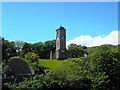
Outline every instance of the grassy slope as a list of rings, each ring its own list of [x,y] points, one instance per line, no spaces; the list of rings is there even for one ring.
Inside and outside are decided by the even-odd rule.
[[[64,62],[60,60],[56,60],[44,59],[39,59],[39,65],[42,66],[50,68],[52,70],[57,70],[55,69],[59,68],[59,66]]]
[[[71,65],[75,64],[75,61],[81,61],[83,59],[77,58],[70,58],[72,59],[61,60],[57,60],[43,59],[39,59],[39,65],[42,66],[49,68],[53,71],[57,69],[62,65],[64,64],[67,65]]]

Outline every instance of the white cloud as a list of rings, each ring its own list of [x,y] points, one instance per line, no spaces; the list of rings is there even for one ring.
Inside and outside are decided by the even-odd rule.
[[[105,36],[106,35],[102,35],[94,37],[93,37],[89,35],[82,35],[77,37],[72,40],[69,40],[66,44],[67,46],[71,44],[72,43],[79,45],[84,45],[89,47],[94,46],[99,46],[105,44],[109,44],[116,45],[120,44],[120,41],[118,41],[118,33],[120,36],[120,31],[114,30],[116,31],[113,31],[107,35]]]

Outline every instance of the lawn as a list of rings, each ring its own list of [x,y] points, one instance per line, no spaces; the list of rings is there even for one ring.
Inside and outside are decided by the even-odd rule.
[[[63,61],[64,60],[56,60],[44,59],[39,59],[39,65],[42,66],[49,68],[53,71],[60,67],[62,65]]]
[[[58,60],[52,59],[54,60],[46,59],[39,59],[39,65],[42,66],[49,68],[53,71],[57,71],[55,70],[60,69],[61,66],[66,67],[68,66],[77,64],[77,63],[82,61],[82,59],[78,58],[79,59],[75,58],[71,58],[71,59],[62,60]],[[77,62],[76,63],[76,61],[77,61]]]

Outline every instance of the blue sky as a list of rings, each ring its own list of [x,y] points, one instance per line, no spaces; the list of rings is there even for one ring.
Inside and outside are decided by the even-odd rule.
[[[2,5],[2,36],[6,39],[11,41],[20,40],[27,42],[33,43],[38,42],[42,42],[55,39],[56,33],[56,29],[61,25],[63,25],[67,30],[67,41],[69,41],[79,36],[84,35],[89,35],[93,37],[95,37],[101,35],[107,35],[111,32],[115,30],[118,30],[118,3],[116,2],[90,2],[78,2],[74,3],[66,2],[61,2],[57,3],[53,2],[45,2],[47,3],[39,2],[21,2],[17,3],[9,2],[7,3],[3,2]]]

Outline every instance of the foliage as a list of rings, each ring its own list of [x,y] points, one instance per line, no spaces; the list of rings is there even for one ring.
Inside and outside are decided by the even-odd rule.
[[[72,58],[64,60],[57,60],[41,59],[44,58],[49,58],[49,54],[51,50],[55,51],[55,40],[49,41],[43,42],[45,43],[39,42],[33,44],[27,43],[26,43],[22,46],[19,54],[18,55],[16,47],[17,43],[11,42],[8,41],[3,38],[2,43],[2,47],[3,53],[2,51],[3,56],[2,60],[4,61],[4,60],[8,61],[9,59],[12,60],[18,58],[22,59],[25,58],[27,63],[28,63],[36,70],[40,67],[45,67],[44,69],[45,73],[39,74],[29,77],[25,77],[24,81],[17,83],[4,83],[3,86],[12,90],[14,90],[19,89],[17,90],[26,89],[32,90],[47,89],[52,89],[56,90],[61,89],[67,89],[72,90],[73,88],[76,89],[95,90],[118,90],[120,87],[120,54],[119,49],[120,51],[120,46],[106,45],[104,45],[92,47],[87,48],[87,47],[74,44],[72,44],[68,47],[68,51],[72,53]],[[17,55],[21,56],[24,58],[16,57],[12,58],[10,57],[17,56]],[[85,52],[87,55],[87,49],[88,51],[88,56],[84,58]],[[48,67],[50,70],[47,72]],[[7,65],[6,68],[8,68]],[[4,71],[7,72],[7,70]],[[80,57],[78,58],[75,57]],[[5,65],[4,63],[3,66]]]
[[[29,52],[25,54],[25,59],[28,60],[32,60],[32,62],[35,62],[33,61],[38,60],[38,55],[34,53],[30,52]]]
[[[70,44],[68,47],[68,51],[70,52],[72,58],[74,58],[83,57],[86,53],[87,55],[87,49],[86,51],[87,47],[79,45],[74,44]]]
[[[51,73],[49,77],[51,79],[46,78],[48,79],[46,80],[51,80],[48,82],[48,81],[45,81],[49,84],[50,81],[51,83],[50,82],[50,87],[52,82],[52,85],[54,83],[56,83],[58,87],[59,86],[61,88],[68,89],[69,87],[69,90],[74,89],[72,88],[77,89],[89,89],[91,86],[91,81],[87,78],[86,77],[81,75],[81,73],[85,72],[80,69],[82,69],[80,65],[79,67],[79,64],[71,60],[72,61],[67,60],[65,61],[63,61],[63,62],[60,66],[55,72]]]
[[[43,66],[49,68],[53,71],[54,71],[60,67],[60,65],[64,62],[59,60],[55,60],[43,59],[39,59],[39,66]]]
[[[23,45],[24,47],[24,42],[19,40],[18,40],[16,41],[15,42],[15,46],[17,54],[20,56]]]
[[[17,56],[16,48],[15,47],[15,43],[13,42],[9,42],[9,41],[4,39],[3,37],[2,40],[2,61],[8,62],[6,61],[9,60],[11,57],[16,56]]]
[[[28,52],[32,52],[31,48],[32,44],[28,43],[25,42],[24,45],[21,50],[20,56],[24,58],[25,54]]]
[[[23,58],[25,54],[29,52],[37,53],[36,54],[40,57],[38,58],[42,58],[47,59],[51,56],[49,55],[51,50],[54,51],[55,49],[55,40],[51,40],[47,41],[43,43],[44,42],[39,42],[32,44],[28,43],[24,43],[24,46],[22,48],[21,55]]]
[[[34,90],[43,89],[43,88],[41,80],[42,76],[40,75],[35,75],[37,76],[26,78],[25,77],[23,82],[15,83],[5,83],[4,86],[5,87],[9,88],[11,90]]]
[[[101,76],[102,75],[98,75],[101,74],[102,74],[103,78],[102,83],[99,82],[97,85],[97,80],[95,83],[93,79],[93,81],[94,85],[92,86],[96,88],[107,89],[119,89],[120,87],[119,88],[120,82],[120,57],[119,59],[120,55],[120,52],[118,52],[118,46],[114,47],[113,45],[112,48],[108,45],[102,45],[104,46],[97,47],[97,51],[94,52],[88,56],[90,64],[89,64],[90,66],[88,67],[92,70],[90,70],[91,74],[93,72],[92,76],[93,75],[96,75],[96,73],[99,73],[97,76]],[[96,76],[94,77],[96,78]],[[95,84],[96,82],[96,86]]]
[[[38,55],[32,52],[29,52],[25,54],[25,58],[26,62],[30,64],[34,70],[37,70],[39,68],[38,59]]]
[[[44,44],[44,49],[43,47],[44,55],[48,60],[50,57],[50,53],[51,49],[54,53],[55,50],[56,42],[56,40],[48,40],[50,41],[46,41]]]

